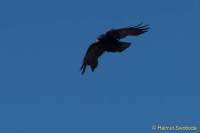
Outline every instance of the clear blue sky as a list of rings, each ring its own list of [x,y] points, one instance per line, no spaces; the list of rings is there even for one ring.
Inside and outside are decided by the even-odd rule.
[[[200,2],[197,0],[126,0],[121,1],[113,0],[102,0],[98,1],[92,0],[36,0],[32,1],[24,0],[0,0],[0,132],[3,133],[148,133],[155,132],[150,129],[153,124],[176,125],[191,125],[200,127],[200,121],[199,117],[200,109],[199,105],[200,97],[200,40],[199,36],[200,26]],[[80,75],[79,69],[84,55],[87,48],[95,39],[100,34],[111,28],[117,28],[130,25],[135,25],[142,22],[151,26],[150,32],[138,37],[131,37],[124,39],[133,43],[133,45],[123,53],[107,54],[103,55],[100,59],[100,63],[94,74],[88,69],[84,76]]]

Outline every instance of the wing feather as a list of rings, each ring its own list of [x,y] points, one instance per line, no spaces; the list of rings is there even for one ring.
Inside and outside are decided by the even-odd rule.
[[[107,32],[106,35],[106,36],[111,37],[116,39],[120,39],[124,38],[128,36],[136,36],[144,33],[148,31],[149,28],[148,25],[142,25],[142,23],[140,24],[135,26],[131,26],[123,28],[117,29],[113,29]]]
[[[83,60],[83,63],[81,67],[82,74],[84,74],[85,70],[87,65],[90,65],[93,70],[97,67],[98,62],[98,58],[103,54],[104,50],[103,46],[98,42],[96,42],[91,45],[89,47],[87,51]]]

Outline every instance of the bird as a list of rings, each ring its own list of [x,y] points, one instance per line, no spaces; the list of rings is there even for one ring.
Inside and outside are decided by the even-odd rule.
[[[92,73],[97,68],[98,64],[98,59],[102,54],[106,52],[110,52],[114,53],[117,52],[121,52],[128,48],[132,44],[129,42],[125,42],[120,40],[128,36],[137,36],[142,34],[148,31],[149,27],[150,28],[148,24],[144,25],[141,23],[139,24],[135,26],[131,26],[115,29],[111,29],[97,37],[96,41],[91,44],[88,48],[84,57],[83,60],[80,70],[82,75],[85,73],[87,65],[88,66],[90,66]]]

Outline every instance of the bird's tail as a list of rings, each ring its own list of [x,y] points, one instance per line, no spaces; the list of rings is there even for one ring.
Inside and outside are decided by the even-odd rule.
[[[129,47],[131,43],[125,42],[120,42],[120,44],[118,46],[118,50],[116,51],[121,52],[123,51]]]
[[[80,69],[81,71],[82,76],[85,72],[86,68],[86,66],[87,66],[85,62],[84,61]]]

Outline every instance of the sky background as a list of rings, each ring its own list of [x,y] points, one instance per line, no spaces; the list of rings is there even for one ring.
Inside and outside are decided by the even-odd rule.
[[[200,26],[200,0],[125,0],[121,1],[111,0],[86,0],[82,1],[78,0],[36,0],[32,1],[24,0],[0,0],[0,132],[3,133],[148,133],[156,132],[151,129],[154,124],[168,125],[196,126],[200,129],[199,108],[200,94],[200,40],[199,36]],[[97,36],[112,28],[118,28],[131,25],[136,25],[141,22],[145,24],[150,24],[151,29],[147,33],[137,37],[129,37],[123,40],[133,42],[131,47],[122,53],[108,54],[104,54],[100,59],[99,66],[93,74],[89,68],[84,76],[81,75],[79,70],[84,55],[89,45],[95,40]]]

